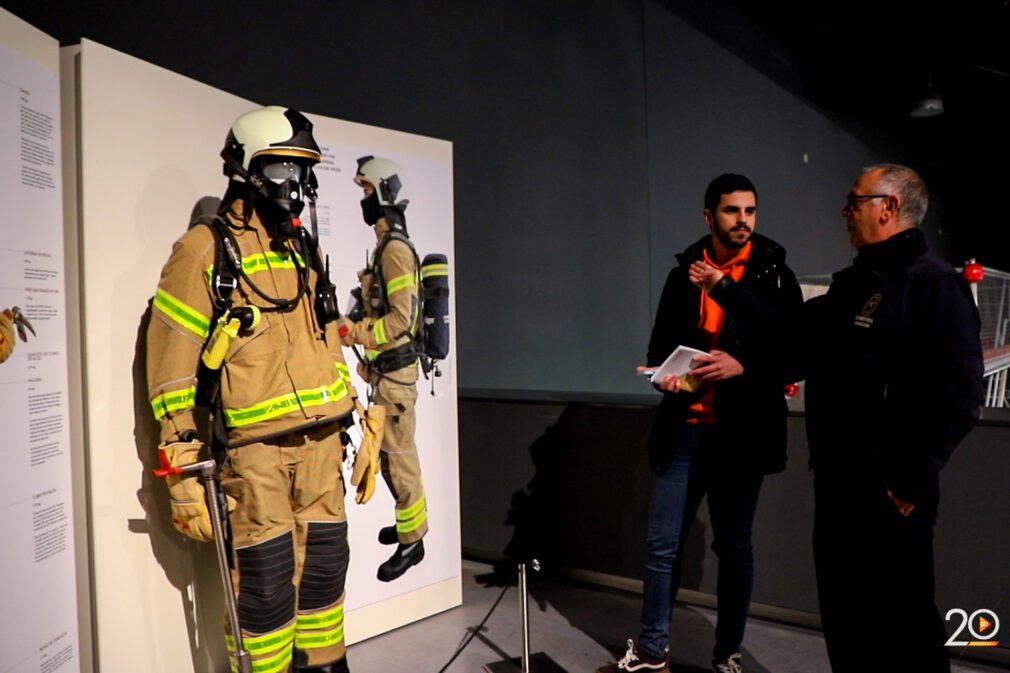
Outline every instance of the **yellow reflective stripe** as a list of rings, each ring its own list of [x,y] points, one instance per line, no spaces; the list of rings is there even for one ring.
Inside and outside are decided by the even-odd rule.
[[[398,533],[403,533],[405,534],[415,530],[427,521],[426,511],[423,511],[410,520],[404,521],[397,520],[396,529]]]
[[[384,345],[388,340],[385,331],[384,322],[384,318],[381,318],[373,324],[373,331],[375,339],[377,345]]]
[[[420,527],[426,520],[426,504],[425,497],[422,495],[416,502],[407,508],[395,510],[396,528],[398,533],[408,533]]]
[[[365,355],[366,359],[370,361],[375,359],[381,352],[381,351],[374,349],[365,349]]]
[[[286,647],[277,654],[271,657],[252,661],[252,669],[253,673],[278,673],[286,670],[292,659],[293,651],[291,647]]]
[[[210,318],[202,314],[159,287],[154,298],[153,306],[173,321],[202,338],[206,338],[209,334],[210,328]]]
[[[417,279],[415,273],[408,273],[395,278],[387,282],[387,295],[391,295],[400,290],[410,288],[417,288]]]
[[[273,651],[283,646],[290,645],[294,638],[295,632],[294,624],[277,631],[257,636],[243,636],[243,645],[250,653],[255,655]],[[235,648],[235,638],[229,633],[226,637],[226,641],[230,652],[234,652]]]
[[[309,649],[326,647],[341,642],[344,637],[344,629],[342,625],[329,631],[325,631],[316,633],[297,633],[295,637],[295,646],[301,649]]]
[[[321,405],[340,400],[348,395],[347,387],[343,379],[339,379],[329,385],[307,390],[300,390],[284,395],[244,408],[224,410],[227,425],[231,427],[238,427],[270,419],[287,414],[297,409]]]
[[[305,261],[299,253],[269,251],[265,253],[256,253],[242,258],[242,271],[248,275],[271,268],[280,269],[290,269],[297,268],[295,261],[297,260],[298,266],[305,267]],[[213,264],[207,267],[206,272],[208,282],[212,282],[215,268]]]
[[[431,264],[422,267],[421,272],[422,278],[426,278],[440,276],[448,276],[448,263],[442,264]]]
[[[252,671],[255,673],[277,673],[285,670],[291,661],[293,652],[290,641],[276,654],[270,657],[252,660]],[[229,636],[228,641],[230,668],[234,673],[239,673],[238,665],[235,654],[235,647],[234,640]],[[248,644],[250,639],[247,638],[243,641],[251,655],[252,651]]]
[[[413,518],[426,507],[425,496],[422,495],[416,502],[407,508],[401,510],[399,509],[395,510],[396,518],[399,521],[405,521]]]
[[[332,626],[343,621],[344,612],[343,603],[332,608],[318,613],[302,614],[297,615],[296,620],[296,626],[298,630],[313,629]]]
[[[344,616],[343,604],[339,604],[333,608],[315,613],[297,615],[296,622],[295,646],[301,649],[308,649],[326,647],[342,641],[344,634],[343,620]]]
[[[335,366],[342,380],[349,382],[351,377],[349,368],[345,364],[337,362]]]
[[[192,386],[185,389],[164,393],[151,400],[151,404],[154,412],[155,418],[159,420],[170,412],[191,407],[195,405],[196,386]]]

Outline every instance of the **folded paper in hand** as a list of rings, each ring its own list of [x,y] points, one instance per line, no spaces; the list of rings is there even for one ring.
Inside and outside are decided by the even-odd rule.
[[[678,346],[670,355],[653,373],[651,378],[655,382],[659,383],[667,376],[671,375],[678,376],[684,376],[692,369],[701,365],[701,362],[696,362],[695,358],[700,355],[710,355],[703,351],[684,346]]]

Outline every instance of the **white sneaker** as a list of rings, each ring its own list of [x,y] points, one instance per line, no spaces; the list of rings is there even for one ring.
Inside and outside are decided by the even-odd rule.
[[[628,639],[627,643],[628,648],[624,656],[619,661],[608,664],[598,669],[596,673],[619,673],[623,671],[631,673],[639,671],[654,671],[662,673],[668,673],[666,652],[659,658],[650,657],[640,650],[634,640]]]
[[[713,673],[742,673],[741,657],[740,653],[730,655],[727,659],[721,661],[717,660],[713,660]]]

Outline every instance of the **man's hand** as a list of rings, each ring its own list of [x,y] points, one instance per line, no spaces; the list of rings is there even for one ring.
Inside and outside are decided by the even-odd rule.
[[[657,386],[664,391],[676,393],[680,390],[680,385],[681,381],[679,376],[671,374],[665,376],[662,380],[657,382]]]
[[[909,516],[915,507],[916,504],[905,501],[898,497],[889,489],[887,489],[887,494],[903,517]]]
[[[690,281],[705,292],[709,292],[724,276],[723,272],[703,261],[699,260],[692,263],[688,270],[688,276]]]
[[[704,382],[711,382],[724,380],[738,376],[744,372],[744,368],[742,364],[728,353],[718,350],[712,350],[709,355],[701,355],[695,356],[694,360],[705,364],[690,371],[689,374]]]

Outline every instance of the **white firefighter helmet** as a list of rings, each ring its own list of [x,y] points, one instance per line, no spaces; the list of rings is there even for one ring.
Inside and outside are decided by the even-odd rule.
[[[353,181],[361,187],[366,181],[375,188],[380,205],[387,206],[397,205],[397,198],[402,187],[402,183],[399,176],[401,167],[391,160],[371,155],[357,159],[358,165],[357,172]]]
[[[245,181],[254,160],[258,158],[275,157],[298,160],[312,166],[321,160],[320,148],[312,136],[312,123],[298,111],[280,106],[269,106],[243,114],[237,118],[231,127],[221,154],[225,162],[224,173],[235,180]]]

